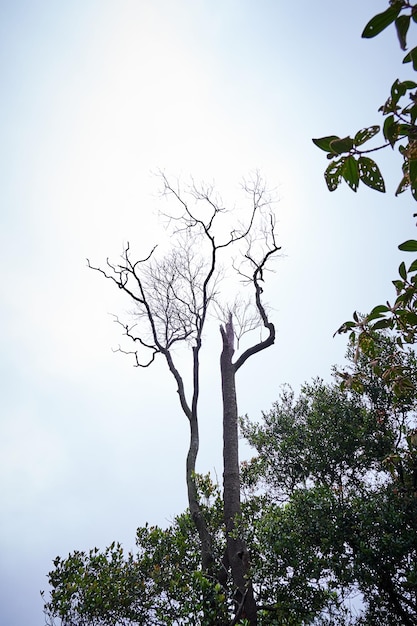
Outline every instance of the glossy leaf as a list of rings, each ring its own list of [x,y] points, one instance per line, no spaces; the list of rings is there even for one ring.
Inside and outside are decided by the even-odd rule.
[[[397,291],[397,293],[401,292],[404,288],[404,284],[403,281],[396,280],[392,281],[392,282],[395,287]]]
[[[406,38],[407,34],[410,24],[411,17],[408,15],[399,15],[399,17],[395,20],[395,24],[398,38],[400,43],[401,50],[406,50]]]
[[[358,187],[359,181],[359,173],[358,164],[354,156],[350,156],[345,159],[344,165],[342,169],[342,175],[344,179],[350,188],[356,193]]]
[[[365,184],[373,189],[383,193],[385,192],[385,184],[379,169],[377,165],[373,160],[368,157],[361,156],[358,160],[358,163],[360,180]]]
[[[323,150],[327,152],[332,152],[332,150],[330,146],[330,142],[334,140],[341,139],[337,136],[333,135],[329,136],[328,136],[321,138],[312,139],[313,143],[318,147]]]
[[[417,47],[415,47],[404,57],[403,62],[404,63],[412,62],[413,66],[413,69],[417,71]]]
[[[389,7],[386,11],[375,16],[369,21],[362,33],[362,38],[373,38],[381,32],[392,23],[396,20],[401,10],[401,3],[395,3],[394,5]]]
[[[406,251],[417,252],[417,241],[415,240],[408,240],[398,246],[399,250],[404,251]]]
[[[333,152],[337,154],[341,154],[345,152],[349,152],[354,146],[354,142],[352,138],[348,136],[342,139],[337,138],[330,142],[330,147]]]
[[[385,305],[379,305],[375,307],[374,307],[370,313],[367,317],[368,322],[381,317],[386,313],[390,311],[389,307]]]
[[[388,319],[381,319],[371,326],[374,331],[379,330],[387,329],[391,327],[392,325],[392,320]]]
[[[403,86],[404,85],[407,90],[416,89],[417,87],[417,83],[413,81],[409,80],[407,80],[402,82]]]
[[[398,126],[395,122],[394,115],[389,115],[385,120],[383,128],[383,133],[385,138],[391,145],[393,148],[398,136]]]
[[[393,84],[391,88],[391,97],[393,104],[397,104],[399,99],[406,93],[406,87],[405,87],[403,82],[402,82],[397,79]]]
[[[380,130],[380,126],[375,125],[363,129],[359,131],[356,134],[354,138],[354,145],[357,146],[361,145],[370,139],[377,134]]]
[[[406,263],[402,262],[399,267],[399,273],[402,279],[405,280],[406,280],[407,276],[407,272],[406,269],[405,264]]]

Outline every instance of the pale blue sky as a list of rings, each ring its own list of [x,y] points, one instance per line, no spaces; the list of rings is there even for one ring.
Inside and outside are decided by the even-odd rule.
[[[278,190],[279,241],[284,253],[265,292],[273,309],[278,335],[276,345],[239,373],[239,410],[256,418],[277,398],[280,384],[288,382],[296,386],[316,375],[328,378],[332,364],[343,361],[346,339],[331,335],[355,308],[364,311],[392,295],[390,283],[401,258],[395,246],[412,235],[414,205],[409,195],[394,200],[393,194],[400,175],[400,162],[395,155],[380,155],[389,193],[384,196],[361,187],[357,195],[344,188],[330,195],[324,183],[325,155],[314,147],[310,138],[333,133],[345,135],[378,120],[377,111],[394,79],[408,74],[400,65],[402,54],[391,29],[372,42],[359,39],[365,22],[386,5],[382,0],[355,3],[301,0],[295,4],[269,0],[75,0],[66,2],[16,0],[0,3],[1,56],[0,257],[3,273],[0,368],[3,384],[0,430],[0,623],[9,626],[43,625],[40,589],[46,589],[46,575],[55,556],[120,540],[128,547],[133,546],[135,527],[147,522],[164,524],[186,506],[184,463],[188,434],[172,383],[161,363],[146,371],[136,371],[128,360],[110,350],[119,343],[119,330],[107,313],[126,311],[130,304],[95,274],[86,269],[85,256],[99,263],[120,253],[127,238],[137,247],[138,255],[158,238],[153,212],[158,205],[157,184],[151,173],[160,167],[173,176],[189,174],[215,181],[230,199],[243,176],[258,167]],[[221,458],[218,349],[206,354],[199,470],[222,472]],[[220,341],[215,332],[210,345]]]

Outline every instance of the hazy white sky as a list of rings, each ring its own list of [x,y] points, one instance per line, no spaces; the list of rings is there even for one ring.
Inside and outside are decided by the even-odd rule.
[[[265,293],[273,309],[278,335],[276,345],[239,372],[239,409],[255,418],[277,398],[281,383],[298,385],[316,375],[328,378],[332,364],[343,361],[345,338],[332,338],[333,332],[356,308],[364,312],[392,294],[390,284],[401,257],[395,246],[410,236],[413,226],[411,197],[392,198],[401,173],[396,155],[380,155],[389,190],[385,197],[362,187],[357,195],[344,188],[330,195],[324,183],[325,156],[313,146],[310,138],[335,133],[342,136],[375,122],[393,79],[408,75],[393,31],[371,42],[359,39],[364,23],[386,5],[382,0],[351,3],[301,0],[294,5],[276,0],[73,0],[67,3],[48,0],[16,0],[0,3],[1,56],[0,257],[3,276],[0,369],[3,383],[0,431],[0,623],[9,626],[43,625],[40,589],[47,589],[46,577],[55,556],[120,540],[128,547],[134,544],[135,527],[146,522],[164,524],[186,507],[184,462],[188,441],[187,424],[180,411],[174,386],[161,362],[145,371],[134,369],[129,359],[110,350],[119,344],[119,330],[108,313],[124,313],[130,306],[111,285],[86,268],[86,256],[98,263],[117,256],[128,238],[140,255],[158,240],[156,168],[170,175],[214,179],[227,198],[232,198],[241,178],[257,167],[278,190],[278,233],[285,257],[278,260]],[[216,471],[221,478],[221,418],[218,367],[220,340],[215,327],[205,363],[199,471]]]

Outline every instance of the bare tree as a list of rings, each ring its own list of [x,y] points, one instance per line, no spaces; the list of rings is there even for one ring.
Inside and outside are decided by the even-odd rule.
[[[262,300],[262,285],[268,262],[279,250],[275,237],[275,224],[271,198],[259,173],[243,187],[247,207],[239,208],[239,221],[235,216],[237,211],[227,211],[211,186],[198,186],[193,182],[184,193],[169,182],[162,173],[163,195],[175,201],[175,209],[164,214],[172,235],[170,252],[160,256],[156,245],[144,259],[133,261],[128,243],[124,250],[121,264],[108,261],[105,269],[88,265],[112,281],[131,298],[136,305],[133,324],[122,324],[125,334],[135,345],[133,350],[119,349],[134,356],[136,367],[149,367],[159,353],[163,356],[176,382],[180,405],[189,422],[190,440],[186,463],[186,478],[190,511],[200,537],[202,566],[209,575],[216,576],[224,585],[230,572],[233,581],[235,608],[234,624],[244,615],[251,625],[257,624],[257,609],[250,578],[248,550],[236,531],[235,522],[241,512],[238,443],[238,415],[235,379],[236,372],[251,357],[274,343],[275,331]],[[214,562],[212,542],[199,502],[195,481],[196,462],[199,446],[198,410],[200,387],[200,355],[203,344],[203,333],[210,310],[226,313],[220,328],[223,347],[220,360],[223,404],[223,449],[224,467],[223,482],[224,516],[228,544],[220,568]],[[241,282],[252,287],[251,301],[239,299],[232,305],[225,304],[221,287],[230,275],[229,269]],[[190,397],[187,396],[183,375],[176,367],[173,349],[179,344],[185,344],[192,349],[192,383]],[[233,360],[235,350],[234,341],[249,331],[260,327],[266,330],[266,338],[255,343]],[[251,305],[253,313],[247,314]]]

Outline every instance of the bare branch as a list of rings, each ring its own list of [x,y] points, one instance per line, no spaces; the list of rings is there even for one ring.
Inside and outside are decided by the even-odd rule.
[[[234,332],[237,342],[237,349],[239,349],[239,343],[243,336],[259,327],[261,322],[260,315],[253,302],[244,299],[238,295],[232,305],[227,306],[222,306],[216,303],[217,317],[221,319],[225,324],[231,314],[234,321]]]
[[[275,221],[272,212],[269,216],[269,230],[265,232],[265,238],[268,248],[263,254],[257,262],[251,251],[251,243],[245,257],[249,262],[253,270],[251,281],[254,287],[256,307],[264,327],[268,330],[268,337],[249,348],[238,358],[234,365],[235,372],[242,366],[249,357],[265,349],[273,344],[275,340],[275,328],[272,322],[270,322],[264,305],[261,298],[263,290],[260,284],[263,280],[263,274],[268,260],[282,248],[276,245],[275,228]]]
[[[211,185],[196,184],[194,179],[184,191],[170,183],[165,174],[160,172],[163,196],[174,201],[174,206],[162,214],[170,233],[170,249],[166,255],[155,246],[146,257],[132,262],[128,242],[118,265],[107,260],[105,269],[92,266],[88,259],[88,266],[114,282],[134,303],[134,323],[128,326],[115,319],[123,328],[124,334],[138,349],[129,350],[119,347],[117,351],[133,356],[137,367],[150,367],[158,354],[162,354],[176,383],[180,405],[190,425],[190,440],[186,464],[187,489],[191,515],[196,525],[201,543],[202,567],[213,572],[212,540],[200,504],[194,477],[199,444],[198,408],[200,388],[200,357],[206,320],[211,310],[227,312],[227,321],[221,329],[224,346],[221,358],[224,424],[228,423],[227,452],[223,457],[230,460],[227,472],[225,464],[224,479],[231,483],[224,492],[232,495],[232,502],[225,513],[229,533],[234,523],[236,506],[240,507],[237,432],[237,408],[234,375],[249,357],[275,343],[275,331],[262,300],[262,284],[271,259],[279,249],[275,237],[275,223],[271,207],[271,196],[259,174],[241,186],[246,200],[239,209],[239,220],[227,209]],[[234,297],[234,304],[220,304],[220,280],[228,280],[229,274],[221,268],[223,264],[228,269],[237,267],[237,275],[253,287],[252,297],[247,301],[239,297]],[[236,617],[249,606],[254,607],[253,588],[246,594],[247,565],[231,559],[230,566],[241,596],[237,603]],[[178,344],[192,349],[191,370],[192,375],[191,398],[187,397],[183,377],[174,362],[173,349]],[[268,330],[268,337],[249,348],[233,363],[233,338],[240,340],[245,333],[263,326]],[[230,534],[227,550],[232,550],[230,542],[245,545]],[[232,254],[241,259],[240,263],[232,263]]]
[[[135,359],[135,367],[139,367],[144,368],[148,367],[154,362],[156,355],[161,352],[157,347],[151,344],[146,343],[140,336],[137,336],[132,333],[133,329],[136,325],[130,327],[126,324],[122,323],[117,316],[114,315],[114,322],[122,326],[125,332],[123,334],[128,337],[134,342],[138,342],[142,346],[148,351],[151,350],[151,355],[148,361],[143,363],[139,357],[138,351],[128,351],[123,349],[119,346],[117,349],[113,349],[113,352],[120,352],[129,355],[133,355]]]
[[[152,353],[152,354],[148,362],[144,363],[140,363],[139,356],[137,351],[129,351],[122,349],[119,344],[119,347],[116,349],[112,349],[113,353],[119,352],[126,355],[133,355],[135,359],[135,367],[147,368],[148,367],[154,362],[156,354],[160,351],[156,350]]]

